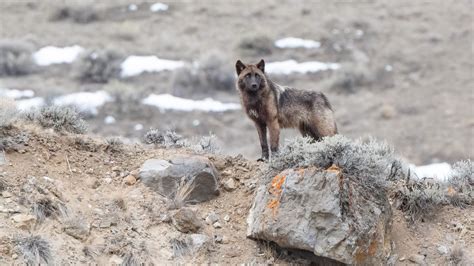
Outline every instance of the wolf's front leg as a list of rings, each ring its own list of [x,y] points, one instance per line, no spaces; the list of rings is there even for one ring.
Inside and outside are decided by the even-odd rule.
[[[280,127],[277,119],[275,119],[269,124],[270,142],[270,147],[272,154],[272,156],[274,156],[278,153],[279,143],[280,131]]]
[[[261,161],[268,160],[269,156],[268,146],[267,139],[267,134],[266,123],[256,122],[255,123],[258,133],[260,141],[262,153],[261,158],[257,161]]]

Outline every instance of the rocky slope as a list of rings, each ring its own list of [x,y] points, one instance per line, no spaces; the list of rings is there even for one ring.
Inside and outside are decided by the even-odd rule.
[[[247,217],[261,180],[268,173],[266,164],[249,161],[240,156],[230,157],[213,154],[201,154],[202,158],[208,158],[214,167],[220,194],[209,201],[193,204],[183,200],[187,194],[176,193],[172,200],[160,194],[140,179],[140,168],[147,159],[168,160],[177,156],[188,158],[194,156],[194,151],[186,149],[166,149],[153,146],[119,144],[86,135],[62,134],[37,128],[30,125],[22,125],[8,130],[10,135],[26,134],[29,140],[3,155],[4,161],[0,160],[1,195],[0,200],[0,264],[19,264],[27,262],[46,264],[77,264],[98,263],[102,265],[118,264],[133,265],[143,262],[158,264],[175,262],[232,264],[249,263],[276,263],[280,264],[322,262],[307,254],[291,249],[282,249],[271,243],[247,238]],[[474,250],[473,227],[474,219],[472,206],[462,209],[446,205],[431,219],[413,224],[407,223],[403,213],[393,208],[392,226],[388,233],[392,250],[388,257],[388,263],[397,265],[422,264],[468,264]],[[282,202],[280,211],[286,208]],[[293,209],[299,206],[289,205]]]

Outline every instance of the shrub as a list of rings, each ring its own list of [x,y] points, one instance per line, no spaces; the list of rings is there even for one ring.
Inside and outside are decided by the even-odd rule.
[[[46,218],[51,217],[53,218],[58,216],[59,214],[59,208],[58,204],[54,202],[47,198],[44,198],[34,202],[32,207],[34,215],[36,216],[37,220],[39,223],[43,222]]]
[[[122,151],[123,147],[123,140],[119,137],[109,137],[107,138],[106,139],[106,151],[115,152],[117,152]]]
[[[232,91],[235,87],[234,83],[235,81],[232,65],[228,63],[228,59],[221,53],[215,51],[204,55],[200,58],[198,67],[186,67],[180,68],[174,71],[171,81],[171,86],[172,94],[181,97],[188,97],[191,95],[208,95],[216,91]]]
[[[85,24],[93,22],[99,20],[99,15],[97,11],[90,6],[85,6],[83,7],[62,7],[56,10],[51,16],[50,21],[56,21],[71,20],[74,22],[81,24]]]
[[[251,56],[262,56],[271,54],[274,45],[272,40],[267,36],[263,34],[253,34],[255,35],[246,36],[241,39],[237,47],[246,55]]]
[[[69,107],[59,106],[47,106],[40,109],[31,112],[26,115],[28,119],[36,121],[44,128],[52,128],[58,132],[69,132],[79,134],[85,133],[87,129],[85,122],[75,110]]]
[[[474,174],[472,161],[468,160],[456,162],[453,166],[453,171],[448,179],[448,183],[450,187],[447,191],[447,197],[452,205],[460,207],[464,207],[467,205],[472,205],[474,202]]]
[[[116,108],[116,111],[122,114],[127,114],[138,113],[142,111],[141,100],[145,97],[144,91],[137,88],[132,87],[121,82],[117,80],[110,80],[104,89],[113,98],[115,103],[112,107]]]
[[[278,155],[272,157],[270,164],[271,170],[278,172],[288,168],[295,168],[313,166],[327,168],[333,164],[341,168],[343,173],[349,176],[360,180],[365,184],[372,187],[381,188],[388,188],[388,180],[397,179],[404,177],[403,168],[404,164],[395,156],[392,148],[385,143],[380,143],[372,139],[365,142],[361,140],[352,141],[341,135],[337,135],[330,137],[325,137],[321,142],[315,142],[310,138],[297,138],[290,140],[283,146]]]
[[[17,110],[15,102],[13,100],[5,99],[1,98],[3,99],[0,99],[0,129],[7,128],[9,128],[15,120],[17,118],[18,110]]]
[[[32,45],[26,42],[9,40],[0,41],[0,76],[16,76],[30,74],[36,70],[36,66],[34,62],[32,57],[32,53],[34,49]]]
[[[2,132],[0,132],[0,151],[6,150],[4,151],[18,150],[23,146],[27,144],[29,140],[29,134],[25,132],[21,131],[19,132],[8,132],[6,135]]]
[[[119,77],[120,69],[121,71],[120,65],[123,60],[123,56],[116,51],[108,50],[102,50],[100,51],[90,51],[80,58],[77,64],[78,65],[77,70],[79,79],[83,82],[87,82],[106,83],[112,78]]]
[[[164,146],[164,147],[169,148],[174,147],[172,148],[177,148],[186,146],[186,143],[183,137],[175,132],[170,130],[164,131],[165,132],[155,129],[150,129],[144,136],[144,142],[148,144],[152,144]]]
[[[189,144],[192,149],[197,153],[217,153],[220,151],[220,147],[217,144],[217,139],[215,135],[211,134],[207,135],[209,136],[205,136],[201,137],[194,142],[196,143],[193,143]]]
[[[28,265],[37,265],[44,264],[48,265],[52,262],[53,258],[51,252],[50,244],[46,240],[41,237],[37,235],[30,235],[32,236],[20,237],[15,240],[19,252],[27,262]]]

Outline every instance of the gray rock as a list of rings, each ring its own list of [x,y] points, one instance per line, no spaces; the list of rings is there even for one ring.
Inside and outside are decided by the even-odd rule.
[[[218,221],[219,221],[220,216],[216,214],[216,213],[212,211],[213,212],[210,212],[206,218],[206,220],[205,218],[207,224],[213,224]]]
[[[173,225],[177,228],[177,230],[181,232],[186,233],[192,232],[193,233],[198,231],[201,226],[201,222],[198,217],[195,211],[189,208],[184,207],[179,210],[173,215],[172,220]]]
[[[0,165],[3,165],[7,163],[5,155],[6,154],[2,151],[0,151]]]
[[[222,227],[221,223],[217,222],[216,221],[213,225],[214,228],[222,228]]]
[[[365,265],[381,265],[385,264],[391,252],[390,237],[392,214],[389,202],[383,190],[368,189],[362,184],[358,183],[356,178],[346,178],[340,170],[321,170],[313,167],[301,170],[287,169],[270,180],[264,177],[257,187],[257,193],[247,219],[248,225],[247,236],[252,238],[273,241],[281,247],[310,251],[318,257],[329,258],[346,264]]]
[[[232,191],[236,189],[236,183],[233,178],[228,178],[223,184],[225,190],[228,191]]]
[[[178,188],[183,181],[190,185],[189,189],[182,200],[191,203],[195,203],[207,201],[215,197],[219,194],[218,185],[218,173],[210,160],[203,156],[187,155],[177,155],[169,160],[151,159],[147,160],[142,166],[139,172],[139,177],[143,183],[160,194],[171,199],[175,197]]]
[[[196,252],[204,246],[209,242],[209,237],[205,235],[201,234],[191,234],[187,237],[186,242],[194,254]]]
[[[440,255],[446,255],[448,252],[448,248],[444,245],[439,245],[437,249]]]
[[[69,235],[76,239],[83,241],[85,241],[88,237],[90,233],[90,226],[86,224],[82,226],[78,225],[69,225],[64,227],[64,232]]]
[[[408,259],[410,261],[419,265],[426,265],[425,261],[423,260],[425,260],[425,256],[417,254],[413,254],[415,255],[411,255]]]

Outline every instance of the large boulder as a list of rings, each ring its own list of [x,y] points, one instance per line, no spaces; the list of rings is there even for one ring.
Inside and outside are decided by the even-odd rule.
[[[384,265],[391,251],[390,234],[392,213],[388,199],[384,191],[372,189],[358,179],[345,177],[339,168],[335,167],[325,170],[312,167],[304,169],[287,169],[277,175],[266,182],[262,181],[257,188],[257,192],[247,220],[248,224],[247,236],[251,238],[272,241],[281,247],[309,251],[314,254],[316,259],[328,258],[342,263],[360,265]]]
[[[218,184],[218,174],[212,162],[207,157],[192,155],[177,155],[168,160],[156,159],[150,159],[145,162],[140,169],[139,176],[143,183],[163,196],[173,199],[180,187],[186,190],[183,194],[183,201],[191,203],[203,202],[211,199],[219,195]]]

